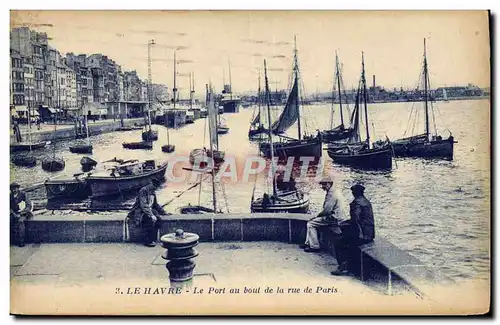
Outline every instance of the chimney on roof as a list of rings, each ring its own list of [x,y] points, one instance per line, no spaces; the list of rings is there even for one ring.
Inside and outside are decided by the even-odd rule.
[[[373,86],[374,90],[376,86],[376,79],[374,74],[373,76]]]

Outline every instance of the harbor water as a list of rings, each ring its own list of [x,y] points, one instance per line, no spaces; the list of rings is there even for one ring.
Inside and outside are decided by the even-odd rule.
[[[327,163],[326,167],[335,177],[336,186],[343,192],[347,212],[352,196],[349,189],[355,182],[362,182],[366,188],[365,194],[372,203],[376,222],[376,235],[384,237],[445,275],[455,279],[488,279],[490,267],[490,100],[464,100],[434,103],[438,109],[430,116],[431,124],[435,121],[443,138],[448,136],[446,129],[451,130],[456,141],[453,161],[414,159],[396,159],[392,171],[387,172],[355,170],[334,164],[324,150],[323,157]],[[182,156],[187,157],[192,149],[208,146],[205,118],[177,129],[170,131],[170,142],[176,145],[176,152],[169,154],[161,152],[161,145],[166,144],[167,130],[162,126],[152,126],[159,132],[159,140],[155,142],[153,150],[127,150],[122,147],[122,142],[140,141],[142,131],[117,132],[90,137],[94,148],[92,158],[98,161],[104,161],[115,157],[123,159],[155,159],[159,162]],[[381,103],[369,105],[370,135],[372,140],[401,138],[408,127],[407,137],[413,131],[423,133],[424,114],[419,103]],[[246,157],[258,155],[257,143],[248,142],[248,127],[255,108],[249,107],[240,110],[239,114],[223,114],[230,132],[219,137],[219,148],[243,164]],[[257,181],[224,181],[224,186],[217,185],[218,206],[225,212],[248,213],[254,188],[256,197],[267,190],[266,182],[262,178]],[[69,153],[69,148],[75,141],[56,142],[55,154],[66,159],[66,169],[56,174],[43,171],[40,164],[33,168],[17,167],[11,164],[11,179],[26,187],[56,176],[69,176],[79,172],[81,155]],[[304,107],[302,129],[314,134],[319,130],[328,128],[331,112],[331,104],[323,103]],[[200,186],[184,193],[165,208],[174,214],[182,205],[193,204],[212,205],[212,189],[208,179]],[[311,180],[298,183],[311,197],[311,213],[317,213],[322,207],[324,195],[318,184]],[[168,184],[162,186],[158,193],[160,203],[169,201],[194,183]],[[412,107],[419,110],[418,123],[407,125]],[[53,154],[52,144],[45,149],[36,151],[35,155],[40,158]],[[292,127],[288,133],[295,137],[297,130]],[[334,117],[337,125],[339,118],[337,112]]]

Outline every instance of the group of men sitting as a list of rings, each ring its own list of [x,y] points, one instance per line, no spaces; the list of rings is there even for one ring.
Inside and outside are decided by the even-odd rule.
[[[332,272],[333,275],[348,275],[348,262],[354,254],[354,249],[359,246],[371,242],[375,237],[374,218],[371,204],[364,195],[365,186],[358,184],[350,187],[354,198],[350,205],[350,220],[346,217],[340,193],[335,190],[333,179],[329,177],[320,180],[320,185],[326,193],[322,211],[307,222],[307,231],[305,243],[299,246],[306,252],[316,252],[320,251],[318,231],[320,227],[328,227],[335,235],[335,249],[337,257],[338,269]],[[160,184],[159,180],[154,180],[140,190],[134,205],[128,214],[128,218],[138,226],[145,228],[145,245],[151,247],[156,245],[156,236],[162,220],[162,216],[169,215],[158,202],[155,191]],[[19,246],[24,246],[25,240],[25,221],[31,217],[33,208],[30,201],[24,192],[20,191],[20,185],[13,182],[10,187],[11,191],[10,198],[10,208],[11,228],[15,240]]]

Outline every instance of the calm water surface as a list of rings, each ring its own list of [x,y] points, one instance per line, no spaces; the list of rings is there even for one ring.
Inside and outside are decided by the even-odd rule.
[[[335,174],[337,185],[344,193],[346,204],[352,200],[349,188],[356,181],[362,181],[366,187],[366,195],[372,202],[375,214],[377,235],[385,237],[398,246],[406,250],[430,266],[457,280],[473,278],[487,279],[489,275],[490,188],[490,105],[488,100],[438,102],[439,111],[434,116],[440,133],[446,136],[449,128],[458,142],[455,146],[455,157],[453,161],[444,161],[413,159],[396,159],[392,172],[375,172],[359,171],[333,164],[325,151],[326,168]],[[152,151],[126,150],[122,148],[122,141],[140,141],[140,131],[125,132],[99,135],[91,138],[94,147],[93,158],[100,161],[115,157],[166,160],[176,156],[187,156],[192,148],[200,148],[208,139],[204,136],[205,120],[201,119],[192,124],[170,132],[171,143],[176,144],[176,153],[170,154],[161,153],[161,145],[166,143],[166,130],[160,126],[155,126],[159,131],[159,138]],[[405,131],[412,106],[420,108],[419,104],[405,103],[370,104],[369,109],[371,135],[378,139],[401,137]],[[231,133],[220,136],[220,148],[241,163],[245,157],[257,155],[257,145],[247,140],[248,127],[254,108],[241,109],[240,114],[224,114]],[[37,183],[58,175],[70,176],[80,171],[79,159],[83,156],[70,153],[68,148],[74,140],[56,144],[56,153],[67,161],[65,171],[51,174],[43,171],[40,165],[31,169],[21,168],[11,165],[11,176],[23,186]],[[218,203],[224,211],[236,212],[249,212],[250,199],[254,190],[254,182],[235,182],[226,181],[224,186],[218,186]],[[302,126],[311,132],[328,127],[330,117],[330,104],[305,106],[303,115],[308,119]],[[205,181],[202,186],[186,192],[170,204],[167,209],[173,213],[181,206],[189,203],[211,205],[211,185]],[[317,212],[322,205],[324,194],[315,182],[303,182],[299,185],[311,195],[311,212]],[[164,203],[184,191],[190,184],[166,184],[159,192],[159,200]],[[268,188],[263,177],[257,180],[255,192],[259,195]],[[52,152],[52,147],[35,153],[40,157]],[[413,129],[423,132],[423,125],[420,121]],[[288,133],[295,137],[297,130],[292,128]],[[423,114],[420,110],[419,120],[423,120]]]

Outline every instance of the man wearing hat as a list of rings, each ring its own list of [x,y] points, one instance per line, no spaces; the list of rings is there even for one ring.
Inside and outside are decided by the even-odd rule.
[[[157,234],[162,220],[160,216],[163,215],[168,215],[163,208],[163,207],[158,204],[155,189],[162,183],[156,179],[152,179],[152,181],[147,185],[140,189],[138,196],[131,210],[128,214],[128,217],[134,222],[136,226],[142,226],[145,230],[145,235],[144,242],[147,247],[154,247],[156,244]]]
[[[322,188],[326,193],[322,211],[316,216],[310,219],[307,223],[307,229],[306,240],[304,244],[299,246],[307,252],[317,252],[320,250],[320,246],[318,238],[318,228],[327,226],[331,228],[332,231],[340,236],[341,234],[341,230],[339,226],[340,221],[344,220],[345,216],[340,193],[335,190],[333,184],[333,178],[328,176],[321,179],[320,183]]]
[[[25,244],[25,221],[32,217],[32,213],[33,207],[30,200],[24,192],[20,190],[20,185],[14,182],[10,186],[10,213],[11,231],[11,235],[13,240],[18,246],[23,247]]]
[[[374,217],[371,203],[369,201],[364,195],[365,187],[360,184],[356,184],[350,188],[355,199],[350,204],[350,215],[351,219],[341,224],[342,228],[342,236],[336,241],[335,246],[336,253],[337,255],[338,269],[330,273],[333,275],[348,275],[348,260],[355,256],[353,248],[371,242],[375,237]]]

